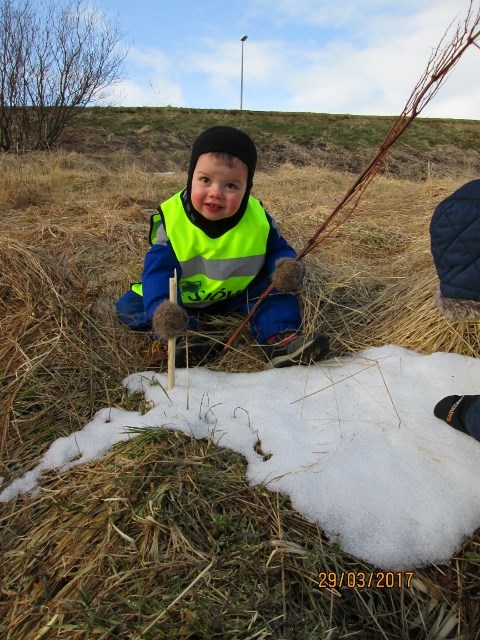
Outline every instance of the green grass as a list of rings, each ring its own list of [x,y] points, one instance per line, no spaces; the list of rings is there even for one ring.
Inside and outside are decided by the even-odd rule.
[[[264,111],[196,109],[165,107],[152,108],[97,107],[87,109],[81,114],[75,124],[76,129],[93,126],[104,130],[107,135],[123,136],[136,135],[140,145],[153,134],[167,134],[178,137],[180,141],[193,138],[203,129],[214,124],[222,124],[243,128],[261,145],[269,145],[273,138],[276,143],[294,143],[307,146],[321,143],[341,146],[348,149],[358,149],[374,147],[381,143],[397,116],[365,116],[342,114],[273,112]],[[480,121],[473,120],[418,118],[402,138],[403,143],[422,153],[443,145],[452,145],[462,149],[477,149],[480,130]]]

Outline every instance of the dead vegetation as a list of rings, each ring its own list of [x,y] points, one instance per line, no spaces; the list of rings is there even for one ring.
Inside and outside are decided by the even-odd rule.
[[[8,640],[134,638],[341,639],[477,638],[480,623],[479,536],[468,539],[449,564],[417,570],[410,589],[319,589],[317,571],[371,571],[369,567],[324,538],[319,529],[299,516],[284,497],[247,485],[242,457],[176,433],[149,429],[99,461],[59,476],[52,473],[43,479],[40,494],[2,505],[0,636]],[[139,397],[126,398],[120,380],[133,371],[165,367],[165,351],[145,336],[132,334],[117,323],[112,303],[140,273],[148,230],[149,210],[184,184],[185,174],[157,175],[122,153],[88,155],[60,152],[1,158],[0,219],[0,355],[3,373],[0,386],[1,468],[5,483],[29,469],[55,438],[81,428],[99,408],[109,405],[139,407]],[[429,250],[428,225],[435,204],[475,174],[467,174],[413,181],[376,176],[352,219],[306,258],[308,274],[303,299],[306,328],[321,326],[332,338],[333,353],[341,355],[392,342],[421,352],[448,351],[480,357],[479,325],[451,323],[437,313],[432,295],[437,282]],[[284,165],[256,176],[255,191],[297,248],[301,248],[352,182],[352,175],[319,168]],[[259,370],[264,364],[245,332],[234,349],[213,366],[230,371]],[[225,340],[236,326],[236,319],[214,324]]]

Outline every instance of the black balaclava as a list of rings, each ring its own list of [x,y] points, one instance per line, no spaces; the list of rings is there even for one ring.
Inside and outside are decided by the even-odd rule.
[[[188,172],[187,187],[183,195],[183,199],[187,213],[191,221],[205,232],[209,237],[218,237],[236,225],[244,214],[252,188],[257,159],[256,147],[250,137],[241,130],[227,126],[215,126],[206,130],[198,136],[193,145]],[[245,194],[238,210],[233,216],[217,221],[208,220],[195,210],[191,202],[191,190],[193,174],[199,156],[211,152],[218,152],[225,153],[238,158],[244,162],[248,170],[247,186]]]

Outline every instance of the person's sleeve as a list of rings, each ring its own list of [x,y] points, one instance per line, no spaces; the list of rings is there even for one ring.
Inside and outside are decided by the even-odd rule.
[[[469,409],[467,410],[465,418],[466,428],[469,434],[478,441],[480,442],[480,396],[477,396],[477,398]]]
[[[180,281],[181,271],[180,266],[163,226],[161,225],[157,233],[157,239],[145,256],[142,277],[142,286],[145,311],[147,320],[151,322],[155,311],[159,304],[165,300],[169,300],[169,281],[177,271],[177,280]]]
[[[281,258],[295,258],[297,254],[291,245],[287,241],[281,233],[276,221],[267,213],[267,218],[270,224],[270,229],[267,244],[264,269],[267,274],[271,275],[275,269],[275,263]]]

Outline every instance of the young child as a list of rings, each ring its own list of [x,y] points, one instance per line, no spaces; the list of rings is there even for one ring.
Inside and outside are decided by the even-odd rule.
[[[436,207],[430,225],[431,250],[440,283],[436,293],[436,300],[439,311],[452,321],[480,321],[480,178],[467,183],[453,193]],[[453,427],[472,436],[480,442],[480,395],[453,395],[444,398],[438,402],[434,409],[435,416],[445,421]]]
[[[160,205],[153,217],[150,236],[152,246],[145,256],[142,283],[135,285],[118,300],[116,307],[119,319],[134,330],[151,331],[160,339],[183,338],[177,345],[176,366],[186,366],[185,337],[187,330],[198,329],[204,314],[222,315],[237,311],[248,313],[262,292],[273,282],[275,288],[253,315],[250,322],[251,334],[262,348],[273,368],[305,363],[325,356],[328,352],[328,337],[318,331],[306,337],[300,333],[301,317],[299,302],[296,295],[303,280],[303,264],[294,260],[296,253],[281,234],[274,220],[264,209],[261,203],[250,195],[257,161],[256,147],[249,136],[235,127],[215,126],[203,132],[194,142],[188,172],[187,187]],[[211,339],[197,335],[188,339],[189,361],[194,365],[223,346]],[[178,280],[178,305],[169,301],[169,281],[176,269]]]

